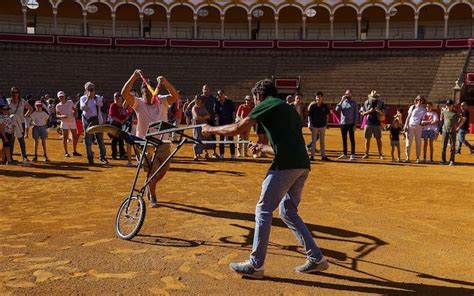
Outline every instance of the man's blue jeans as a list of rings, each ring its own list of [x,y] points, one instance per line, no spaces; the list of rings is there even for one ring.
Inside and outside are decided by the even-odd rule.
[[[470,151],[471,149],[471,152],[474,148],[466,139],[465,137],[468,132],[468,131],[463,129],[459,129],[458,134],[458,143],[457,152],[460,153],[462,145],[463,144],[467,146]]]
[[[254,267],[260,268],[264,263],[268,245],[273,214],[274,210],[279,207],[280,216],[283,221],[294,234],[304,248],[307,255],[308,260],[315,262],[321,261],[323,256],[321,251],[315,242],[310,232],[298,214],[297,208],[300,202],[303,188],[309,173],[309,169],[290,169],[288,170],[270,170],[263,182],[261,195],[256,207],[255,219],[256,223],[252,252],[250,258],[250,260]]]
[[[100,159],[105,158],[106,152],[106,150],[103,139],[103,133],[91,134],[87,134],[86,132],[85,137],[85,143],[87,155],[88,160],[93,160],[93,156],[92,145],[94,137],[95,135],[99,148],[99,155]]]

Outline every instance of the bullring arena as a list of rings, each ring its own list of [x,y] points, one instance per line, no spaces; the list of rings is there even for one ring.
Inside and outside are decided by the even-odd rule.
[[[400,135],[402,161],[391,160],[390,130],[382,131],[382,160],[377,154],[377,146],[373,139],[369,159],[364,159],[364,133],[362,117],[355,123],[355,159],[343,158],[339,113],[335,109],[348,88],[360,108],[375,89],[385,103],[384,121],[390,125],[400,109],[404,121],[417,94],[434,104],[433,111],[440,115],[448,104],[463,118],[461,103],[467,104],[467,142],[474,143],[474,70],[471,56],[474,27],[474,3],[470,1],[273,1],[39,0],[1,0],[0,5],[0,108],[14,114],[17,109],[3,105],[15,85],[21,99],[30,94],[34,105],[48,93],[56,105],[59,89],[74,101],[89,91],[86,82],[93,81],[98,92],[109,105],[136,68],[153,78],[162,75],[182,93],[181,100],[192,99],[206,83],[214,96],[220,88],[238,107],[258,80],[270,77],[277,87],[278,78],[291,87],[278,87],[281,97],[299,92],[306,111],[318,91],[324,92],[324,102],[332,109],[325,136],[327,161],[323,161],[318,149],[297,210],[330,265],[328,270],[307,274],[295,272],[295,267],[305,263],[305,252],[275,210],[263,279],[247,279],[231,271],[228,264],[248,259],[255,233],[255,207],[274,156],[230,158],[228,146],[224,158],[193,159],[193,144],[187,143],[171,160],[171,168],[157,187],[158,208],[152,208],[146,196],[146,217],[141,230],[130,240],[118,239],[114,223],[119,206],[129,194],[137,160],[111,159],[111,137],[104,134],[107,163],[98,162],[99,149],[94,143],[95,164],[88,164],[83,133],[79,138],[78,150],[82,155],[65,157],[59,127],[48,127],[48,162],[42,162],[41,146],[37,161],[33,161],[32,130],[26,140],[26,162],[16,139],[13,156],[18,162],[0,166],[0,295],[474,295],[474,199],[474,155],[464,146],[451,165],[441,165],[442,134],[434,142],[434,162],[415,161],[413,146],[411,162],[405,162],[405,138]],[[313,141],[310,129],[304,124],[302,131],[306,143]],[[252,129],[249,141],[259,141]]]

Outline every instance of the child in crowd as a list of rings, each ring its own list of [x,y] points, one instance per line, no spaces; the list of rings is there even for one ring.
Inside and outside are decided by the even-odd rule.
[[[57,127],[58,123],[57,124],[56,109],[56,105],[54,99],[50,98],[47,102],[47,109],[49,110],[45,110],[49,115],[49,121],[48,126],[51,127]]]
[[[400,141],[399,137],[402,130],[402,129],[398,120],[394,119],[389,129],[390,130],[391,150],[392,161],[395,161],[394,152],[395,148],[397,148],[397,157],[396,161],[400,162]]]
[[[12,160],[11,150],[10,148],[13,142],[13,120],[10,116],[9,108],[7,104],[0,103],[0,136],[2,140],[3,146],[3,151],[1,151],[0,155],[3,163],[7,165],[10,164],[16,164],[16,162]]]
[[[37,161],[38,145],[39,139],[41,139],[44,157],[44,162],[49,162],[47,155],[46,145],[47,131],[47,127],[49,116],[49,114],[43,109],[43,105],[41,101],[35,101],[35,111],[30,115],[32,124],[33,126],[32,133],[34,140],[34,155],[33,162]]]
[[[433,161],[433,141],[437,138],[438,132],[438,121],[439,121],[437,113],[432,110],[433,106],[432,102],[427,102],[426,107],[427,111],[422,120],[421,124],[423,129],[422,134],[422,138],[424,143],[423,150],[423,162],[427,162],[427,147],[429,142],[430,152],[430,163],[434,162]]]

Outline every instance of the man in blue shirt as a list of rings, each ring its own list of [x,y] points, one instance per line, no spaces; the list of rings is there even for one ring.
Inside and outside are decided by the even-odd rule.
[[[100,124],[104,122],[102,114],[99,109],[103,106],[103,98],[97,95],[95,89],[95,85],[91,82],[87,82],[84,87],[86,92],[80,99],[80,110],[82,110],[82,118],[84,129],[85,131],[89,127]],[[99,149],[99,159],[102,164],[109,164],[105,157],[106,153],[106,149],[104,143],[103,137],[103,133],[97,133],[93,135],[91,134],[85,133],[85,143],[87,154],[88,162],[90,165],[94,164],[92,148],[93,139],[95,135]]]
[[[234,123],[235,117],[235,106],[232,100],[228,99],[223,90],[218,90],[217,94],[218,96],[218,100],[214,106],[214,112],[216,116],[217,125],[221,126],[229,124]],[[219,147],[220,158],[223,160],[225,151],[224,144],[220,144]],[[231,159],[235,159],[235,144],[231,143],[230,146]],[[224,141],[227,138],[228,141],[233,141],[233,136],[226,137],[221,135],[220,137],[220,141]]]
[[[345,93],[340,102],[337,104],[335,109],[337,112],[341,112],[341,119],[340,124],[343,146],[343,154],[337,158],[339,159],[343,159],[347,158],[347,134],[349,134],[349,138],[351,143],[351,150],[350,159],[351,161],[355,159],[355,138],[354,134],[359,115],[357,103],[352,98],[352,92],[349,88]]]

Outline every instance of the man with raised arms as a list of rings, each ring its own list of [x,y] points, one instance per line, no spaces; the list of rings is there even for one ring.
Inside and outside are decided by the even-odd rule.
[[[135,110],[137,117],[137,122],[136,136],[145,138],[149,124],[158,121],[167,121],[167,117],[168,107],[177,100],[179,96],[175,88],[162,76],[157,77],[157,85],[151,81],[142,80],[141,89],[142,98],[132,96],[131,91],[134,84],[140,77],[144,77],[141,70],[136,70],[125,84],[121,92],[123,97],[127,104]],[[151,172],[154,172],[167,158],[171,153],[170,143],[163,143],[158,146],[155,159],[152,165]],[[169,168],[169,164],[149,183],[148,191],[151,207],[157,207],[156,190],[156,185],[165,175]],[[169,93],[165,95],[159,95],[154,96],[150,90],[163,85]],[[153,156],[151,152],[146,154],[150,162]],[[165,134],[162,139],[169,140],[169,134]]]
[[[279,207],[280,217],[295,235],[304,248],[307,255],[307,261],[302,265],[296,268],[296,272],[311,273],[326,270],[329,266],[320,249],[316,244],[309,230],[299,216],[297,209],[301,199],[302,191],[310,170],[310,164],[301,129],[301,118],[293,107],[277,97],[277,91],[272,81],[267,79],[257,82],[252,92],[256,106],[247,117],[238,123],[222,126],[213,126],[207,125],[203,127],[203,133],[231,136],[241,134],[250,129],[257,123],[262,124],[272,146],[250,143],[250,149],[255,152],[260,150],[266,153],[270,153],[275,155],[273,162],[263,182],[261,194],[256,206],[255,220],[256,224],[252,250],[249,261],[238,263],[230,263],[230,269],[246,277],[262,279],[264,275],[263,268],[267,249],[274,210]]]

